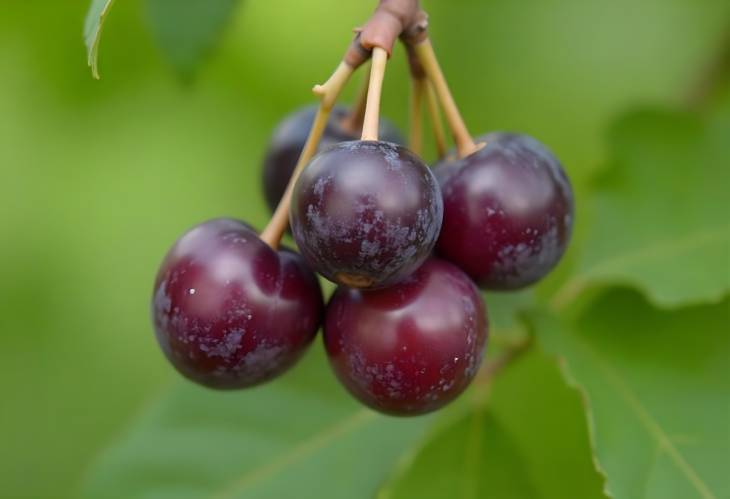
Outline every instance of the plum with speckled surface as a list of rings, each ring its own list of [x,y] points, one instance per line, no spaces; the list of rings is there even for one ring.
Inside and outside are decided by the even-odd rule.
[[[273,212],[286,189],[287,185],[306,142],[317,111],[317,106],[307,106],[293,112],[280,122],[272,134],[266,152],[263,163],[263,185],[265,198],[269,207]],[[348,115],[349,111],[345,106],[338,105],[333,108],[317,150],[322,151],[339,142],[356,140],[360,134],[347,129],[341,124]],[[398,143],[403,143],[402,135],[390,121],[381,118],[379,126],[379,133],[383,140]]]
[[[304,169],[295,186],[290,212],[293,235],[303,256],[312,268],[333,282],[359,288],[381,288],[396,283],[416,270],[430,254],[440,231],[443,213],[443,203],[438,183],[429,168],[414,154],[402,146],[382,141],[352,141],[338,144],[316,156]]]
[[[320,287],[316,277],[298,254],[288,250],[275,251],[260,239],[254,230],[240,221],[222,218],[208,221],[189,230],[173,246],[163,261],[155,282],[152,304],[152,316],[158,342],[170,362],[186,377],[207,387],[222,389],[243,388],[264,382],[282,373],[294,364],[311,343],[320,324],[324,308]]]
[[[435,172],[441,186],[444,200],[444,219],[436,250],[440,256],[458,265],[482,287],[497,290],[511,290],[525,287],[541,279],[559,262],[570,240],[574,214],[574,201],[571,185],[559,161],[545,146],[527,135],[508,133],[493,133],[476,140],[487,143],[482,149],[462,159],[445,162],[436,166]]]
[[[361,290],[339,287],[328,304],[324,324],[324,342],[330,363],[338,378],[352,395],[371,408],[393,415],[417,415],[436,410],[454,399],[465,390],[477,372],[481,362],[488,333],[486,309],[476,286],[464,272],[451,263],[432,257],[413,274],[397,285],[379,290]]]

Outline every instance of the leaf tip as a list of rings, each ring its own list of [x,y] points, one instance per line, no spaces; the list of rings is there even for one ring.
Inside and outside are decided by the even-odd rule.
[[[98,80],[100,79],[98,68],[98,49],[102,28],[109,11],[115,0],[92,0],[91,4],[87,13],[84,29],[84,35],[87,52],[87,64],[91,71],[93,79]]]

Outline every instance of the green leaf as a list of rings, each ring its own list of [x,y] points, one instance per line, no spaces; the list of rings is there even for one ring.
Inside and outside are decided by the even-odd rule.
[[[537,494],[527,475],[525,462],[509,433],[505,431],[500,422],[484,409],[480,408],[448,425],[431,437],[410,462],[406,462],[393,481],[378,494],[379,499],[401,498],[438,499],[450,497],[470,498],[491,497],[506,499],[535,498]]]
[[[201,62],[212,50],[219,40],[223,30],[238,4],[238,0],[147,0],[147,12],[154,38],[170,62],[183,77],[191,77]]]
[[[593,458],[585,417],[583,400],[577,392],[565,384],[554,358],[545,354],[536,345],[523,359],[518,359],[495,379],[489,402],[491,410],[513,436],[525,460],[530,479],[539,491],[538,497],[544,499],[564,499],[568,498],[595,499],[606,498],[602,492],[604,478],[594,469]]]
[[[553,360],[534,349],[495,378],[486,409],[479,406],[446,424],[440,431],[434,432],[416,452],[401,462],[397,472],[381,492],[381,498],[477,497],[547,499],[563,499],[567,498],[602,499],[602,478],[594,469],[581,400],[576,391],[566,386]],[[474,390],[485,390],[484,385],[467,392],[467,397],[475,395]]]
[[[382,416],[364,408],[349,397],[336,382],[321,351],[318,347],[316,353],[311,351],[304,362],[281,379],[251,390],[225,393],[206,390],[188,383],[178,384],[143,414],[125,437],[102,456],[92,472],[85,494],[89,498],[118,497],[132,498],[167,497],[179,499],[204,497],[227,498],[270,498],[295,497],[342,498],[373,497],[379,483],[401,454],[422,435],[431,417],[404,419]]]
[[[730,250],[730,198],[727,194],[730,177],[728,161],[730,154],[730,107],[720,113],[707,117],[678,112],[646,111],[632,113],[620,121],[613,131],[611,145],[613,161],[599,184],[592,207],[595,214],[576,274],[555,296],[554,305],[566,305],[587,287],[598,283],[630,285],[641,289],[652,302],[665,308],[691,303],[718,302],[730,287],[730,274],[727,263]]]
[[[85,44],[87,49],[87,63],[92,72],[92,76],[96,79],[100,78],[98,70],[98,51],[101,33],[104,22],[115,0],[92,0],[90,7],[85,18],[84,33]]]
[[[714,305],[697,306],[670,312],[656,310],[635,292],[615,291],[602,298],[572,324],[544,314],[533,317],[542,343],[561,358],[566,378],[582,390],[586,398],[588,417],[597,464],[607,476],[607,491],[615,498],[669,499],[714,498],[730,497],[730,482],[727,478],[727,464],[730,460],[730,426],[728,422],[728,400],[730,396],[730,329],[728,325],[728,301]]]

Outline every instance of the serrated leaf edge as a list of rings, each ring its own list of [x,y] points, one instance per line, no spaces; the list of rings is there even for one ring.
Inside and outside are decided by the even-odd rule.
[[[602,490],[604,494],[611,499],[615,497],[609,488],[608,477],[606,471],[601,464],[598,457],[597,446],[595,434],[595,423],[589,394],[582,385],[578,382],[570,369],[567,361],[563,356],[553,356],[567,386],[577,392],[583,405],[586,421],[591,449],[591,458],[595,469],[603,478],[603,485]]]
[[[705,230],[691,233],[681,238],[668,241],[665,240],[603,261],[576,275],[565,283],[554,295],[550,303],[552,308],[561,310],[574,301],[585,289],[594,284],[614,284],[625,282],[640,289],[651,303],[658,306],[677,305],[686,305],[688,302],[676,303],[657,302],[656,297],[652,295],[651,290],[641,285],[634,279],[616,279],[606,278],[603,274],[627,265],[633,265],[654,259],[659,255],[664,256],[678,256],[689,250],[699,248],[719,242],[725,242],[730,240],[730,225],[713,230]],[[726,290],[721,290],[714,298],[718,300],[725,296]],[[700,300],[704,302],[712,299],[708,298]]]
[[[393,471],[386,476],[376,495],[376,499],[390,499],[392,496],[392,484],[398,481],[412,466],[417,456],[421,454],[430,442],[442,435],[442,433],[448,430],[450,426],[466,418],[471,416],[474,412],[479,410],[482,404],[469,405],[453,411],[449,411],[434,422],[419,440],[416,444],[407,449],[396,462]]]
[[[693,467],[685,459],[659,424],[641,403],[628,385],[615,370],[611,369],[590,346],[582,342],[578,342],[585,351],[589,353],[594,362],[600,369],[605,379],[616,391],[639,420],[649,435],[657,444],[656,451],[665,451],[670,459],[697,491],[703,499],[717,499],[716,495],[712,492]],[[557,355],[558,364],[567,384],[579,393],[584,402],[585,410],[593,456],[593,461],[597,471],[605,478],[603,492],[610,498],[616,497],[610,490],[609,478],[605,470],[600,463],[597,446],[596,437],[595,422],[589,395],[570,370],[567,358]]]

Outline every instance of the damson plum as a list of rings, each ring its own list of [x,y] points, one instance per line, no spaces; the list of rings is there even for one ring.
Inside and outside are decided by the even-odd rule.
[[[293,235],[304,258],[312,268],[336,283],[359,288],[376,288],[391,285],[411,274],[429,256],[438,236],[443,216],[443,203],[437,181],[429,169],[418,157],[402,146],[382,141],[352,141],[338,144],[319,154],[305,167],[294,188],[290,214]]]
[[[299,255],[287,250],[275,251],[260,239],[254,230],[243,223],[233,219],[214,219],[191,229],[176,242],[163,261],[155,282],[152,304],[153,321],[158,341],[164,353],[177,370],[190,379],[208,387],[224,389],[249,387],[266,381],[282,373],[296,362],[314,338],[322,317],[324,307],[318,280]]]
[[[413,274],[395,286],[375,291],[361,290],[339,287],[328,304],[324,326],[324,340],[327,353],[335,374],[352,395],[371,408],[393,415],[416,415],[439,409],[462,393],[474,377],[480,365],[487,337],[487,321],[486,310],[477,288],[467,275],[451,263],[432,257]]]
[[[541,279],[557,264],[564,252],[571,236],[574,212],[573,192],[569,181],[560,163],[546,147],[529,136],[509,133],[491,133],[477,140],[487,145],[463,159],[448,161],[436,167],[436,175],[440,183],[444,200],[444,221],[437,245],[437,254],[456,264],[485,289],[509,290],[522,288]]]
[[[317,111],[317,106],[309,106],[298,110],[287,116],[275,129],[270,140],[263,163],[263,180],[264,194],[269,207],[273,212],[284,192],[306,141]],[[359,130],[351,130],[342,125],[349,112],[345,106],[335,106],[332,110],[321,140],[318,150],[322,151],[339,142],[355,140],[359,137]],[[402,135],[392,123],[384,119],[380,119],[380,132],[384,140],[396,143],[403,143]]]

